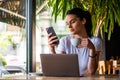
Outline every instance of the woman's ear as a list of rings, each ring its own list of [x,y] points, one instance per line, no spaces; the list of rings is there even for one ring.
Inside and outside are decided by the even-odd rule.
[[[82,24],[86,24],[86,19],[84,18],[83,17]]]

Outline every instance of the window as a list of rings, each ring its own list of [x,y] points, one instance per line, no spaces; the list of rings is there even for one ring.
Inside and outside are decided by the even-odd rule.
[[[4,65],[5,62],[6,66],[18,66],[24,69],[26,69],[26,38],[25,21],[25,0],[4,0],[0,1],[0,56],[3,58],[0,58],[2,61]],[[2,60],[3,59],[5,60]]]

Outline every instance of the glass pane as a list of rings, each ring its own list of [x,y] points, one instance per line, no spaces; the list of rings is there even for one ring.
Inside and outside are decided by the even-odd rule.
[[[26,61],[26,39],[25,32],[26,34],[25,25],[25,0],[3,0],[1,1],[0,2],[0,61],[2,61],[3,65],[8,67],[9,68],[9,72],[12,73],[17,73],[21,71],[22,70],[18,70],[21,68],[25,69],[26,63],[25,65]],[[14,68],[15,69],[10,69],[10,66],[13,66]]]

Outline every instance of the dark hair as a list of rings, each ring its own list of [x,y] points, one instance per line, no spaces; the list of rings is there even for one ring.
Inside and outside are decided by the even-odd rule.
[[[70,10],[69,9],[66,15],[71,14],[76,15],[76,16],[80,18],[78,19],[82,20],[84,17],[86,20],[85,28],[88,36],[91,37],[92,33],[91,35],[92,27],[91,14],[90,15],[89,11],[85,11],[82,9],[78,8],[74,8]]]

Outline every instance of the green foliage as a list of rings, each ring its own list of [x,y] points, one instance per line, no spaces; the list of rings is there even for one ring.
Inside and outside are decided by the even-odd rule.
[[[0,47],[1,49],[5,49],[6,48],[6,46],[11,46],[13,43],[12,43],[11,37],[12,37],[12,35],[8,35],[3,33],[3,34],[0,34]],[[4,34],[4,35],[3,35]]]
[[[52,7],[52,14],[54,17],[56,22],[58,15],[61,15],[63,20],[65,17],[65,15],[67,11],[68,10],[75,7],[79,7],[85,10],[87,10],[91,13],[93,26],[92,31],[93,35],[94,35],[98,36],[99,32],[101,32],[101,36],[103,31],[108,33],[108,39],[110,39],[111,35],[111,34],[113,31],[114,27],[114,23],[118,23],[119,27],[120,25],[120,10],[119,3],[120,5],[120,0],[49,0],[49,5],[51,9]]]
[[[7,64],[5,59],[0,53],[0,60],[2,63],[4,67],[6,64]]]
[[[65,17],[65,15],[67,11],[68,10],[75,7],[80,7],[84,9],[83,5],[80,3],[79,4],[79,0],[49,0],[49,6],[52,7],[52,16],[54,16],[56,22],[58,15],[61,15],[62,17],[63,20]]]

